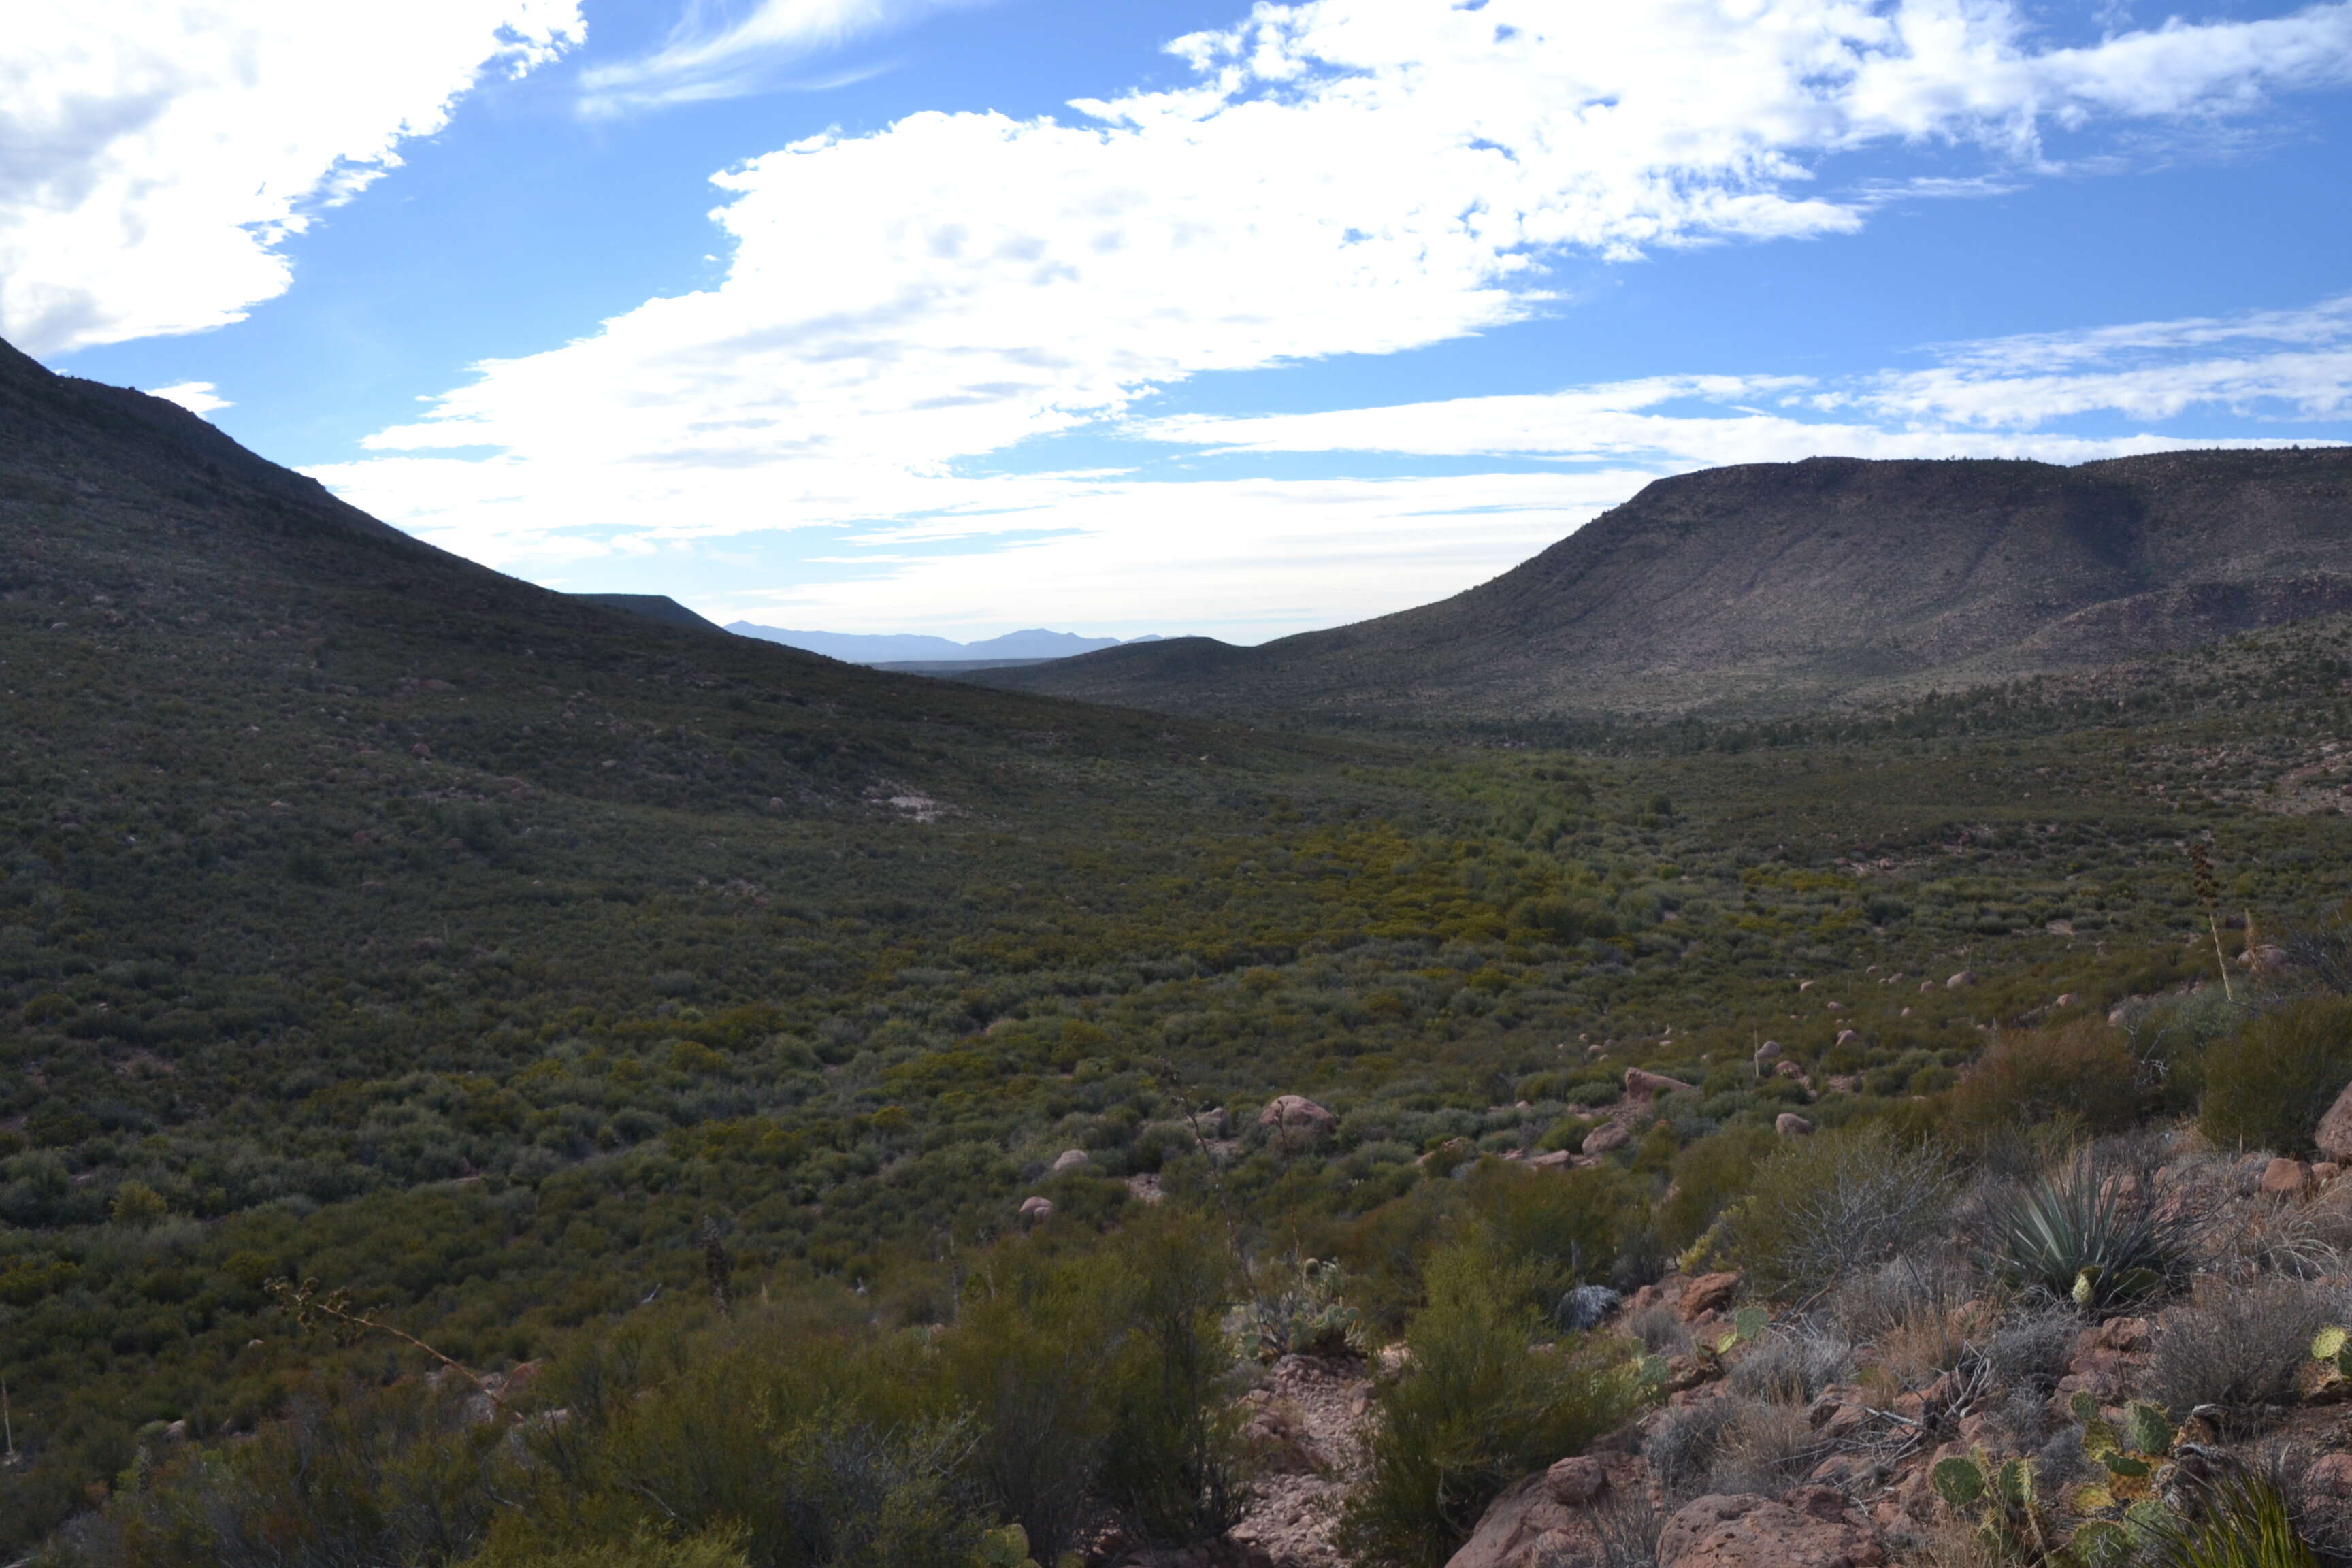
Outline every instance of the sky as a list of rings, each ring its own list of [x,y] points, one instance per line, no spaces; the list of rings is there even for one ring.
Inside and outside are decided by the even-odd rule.
[[[2293,446],[2352,440],[2352,3],[1949,0],[91,0],[16,10],[0,63],[0,334],[55,369],[162,393],[386,521],[479,562],[563,591],[669,594],[716,621],[978,638],[1035,625],[1109,637],[1198,632],[1245,643],[1426,604],[1502,573],[1663,475],[1822,454],[2083,461],[2200,444]]]

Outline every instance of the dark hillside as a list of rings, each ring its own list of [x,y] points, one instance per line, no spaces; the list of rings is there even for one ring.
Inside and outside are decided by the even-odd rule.
[[[1811,460],[1719,468],[1663,480],[1505,575],[1445,601],[1382,618],[1239,649],[1200,638],[1113,649],[1045,666],[974,675],[986,684],[1176,711],[1303,714],[1329,719],[1502,720],[1602,712],[1786,711],[1836,700],[1896,696],[2112,662],[2352,607],[2352,449],[2181,452],[2063,468],[2032,462]]]

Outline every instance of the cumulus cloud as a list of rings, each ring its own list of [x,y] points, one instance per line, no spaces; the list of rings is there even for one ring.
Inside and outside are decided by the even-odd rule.
[[[231,400],[219,396],[215,384],[210,382],[192,381],[152,389],[152,395],[177,404],[200,416],[234,405]]]
[[[690,0],[663,46],[639,58],[590,68],[582,74],[582,108],[593,116],[750,94],[774,86],[782,77],[816,57],[856,41],[898,30],[939,11],[992,3],[988,0],[757,0],[740,16],[722,0]],[[813,85],[840,85],[853,76],[828,78]]]
[[[582,33],[574,0],[108,0],[102,19],[74,4],[12,6],[0,58],[0,333],[34,354],[227,324],[289,285],[283,240],[397,164],[400,142],[440,129],[456,100],[487,70],[519,74],[550,59]]]
[[[732,261],[719,287],[646,303],[560,350],[485,364],[415,423],[378,433],[368,459],[316,471],[358,500],[467,553],[512,565],[760,530],[933,520],[1058,535],[1005,553],[1032,574],[1095,548],[1108,532],[1137,540],[1210,497],[1196,485],[1073,491],[1073,479],[966,478],[974,462],[1033,438],[1128,418],[1139,399],[1188,376],[1336,354],[1391,353],[1496,327],[1550,307],[1544,264],[1566,253],[1624,258],[1660,247],[1850,232],[1886,198],[1877,185],[1843,197],[1819,177],[1832,154],[1921,143],[1975,146],[2007,178],[2032,177],[2046,134],[2134,121],[2204,121],[2352,71],[2352,4],[2325,5],[2274,22],[2180,24],[2076,48],[2040,48],[2014,9],[1986,0],[1671,0],[1614,7],[1321,0],[1258,7],[1239,26],[1175,41],[1192,73],[1182,87],[1078,102],[1070,120],[925,112],[873,135],[814,137],[718,175]],[[1791,388],[1693,384],[1643,401],[1584,395],[1585,450],[1660,465],[1772,454],[1824,439],[1822,408],[1717,411],[1707,429],[1668,430],[1673,398],[1788,397]],[[1318,571],[1349,553],[1355,507],[1378,492],[1265,489],[1332,539]],[[1480,510],[1431,507],[1421,527],[1453,534]],[[1839,441],[1879,438],[1874,415],[1853,414]],[[1554,521],[1582,502],[1544,500]]]

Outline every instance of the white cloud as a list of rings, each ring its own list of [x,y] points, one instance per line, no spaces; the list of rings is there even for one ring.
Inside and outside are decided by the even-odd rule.
[[[175,403],[200,416],[205,416],[215,411],[234,405],[231,401],[219,395],[215,384],[209,382],[192,381],[152,389],[152,395]]]
[[[646,303],[560,350],[488,364],[415,422],[371,437],[372,458],[315,470],[355,500],[476,557],[515,566],[761,530],[926,519],[961,531],[1064,529],[1064,538],[1004,552],[1034,580],[1055,560],[1144,561],[1207,535],[1178,519],[1215,494],[1191,485],[1074,492],[1071,479],[963,479],[958,465],[1028,439],[1125,417],[1139,397],[1188,376],[1344,353],[1388,353],[1498,326],[1546,307],[1545,259],[1570,251],[1625,258],[1659,247],[1846,233],[1885,198],[1878,186],[1847,199],[1817,189],[1816,165],[1830,153],[1923,142],[1979,145],[2011,179],[2032,176],[2045,131],[2139,119],[2202,120],[2247,109],[2269,90],[2341,79],[2352,67],[2352,4],[2325,5],[2276,22],[2185,25],[2038,53],[2013,9],[1984,0],[1672,0],[1611,7],[1495,0],[1475,10],[1433,0],[1326,0],[1257,7],[1244,24],[1171,46],[1195,68],[1190,86],[1078,103],[1076,121],[925,112],[873,135],[814,137],[719,175],[734,256],[720,287]],[[1697,426],[1627,397],[1509,411],[1536,424],[1574,416],[1580,452],[1652,468],[1877,441],[1876,450],[2025,449],[2015,435],[1884,431],[1893,381],[1874,406],[1831,431],[1782,411],[1717,411]],[[1350,538],[1376,490],[1312,491],[1264,489],[1255,516],[1285,505],[1327,531],[1321,620],[1367,608]],[[976,585],[990,568],[967,557],[956,569],[898,566],[892,587]],[[1671,397],[1787,396],[1789,388],[1690,383]],[[2048,437],[2031,449],[2088,455],[2112,444]],[[1463,544],[1457,571],[1486,559],[1485,545]],[[1181,535],[1138,551],[1160,521]],[[435,455],[487,445],[486,460]],[[1460,522],[1422,527],[1469,541]]]
[[[1541,395],[1488,396],[1285,416],[1187,416],[1133,422],[1128,428],[1145,438],[1239,453],[1358,452],[1451,457],[1508,455],[1575,461],[1634,461],[1672,468],[1792,458],[1829,453],[1863,457],[2023,456],[2066,463],[2188,442],[2170,437],[2089,437],[2043,431],[2050,423],[2091,414],[2154,422],[2201,412],[2278,423],[2352,416],[2352,295],[2305,310],[2142,323],[1943,345],[1933,368],[1858,377],[1828,386],[1806,377],[1660,376]],[[2308,438],[2282,435],[2267,444],[2284,446]]]
[[[735,17],[719,0],[688,0],[680,19],[661,47],[642,58],[589,68],[582,74],[583,109],[592,116],[747,95],[778,84],[780,76],[818,55],[866,37],[898,30],[939,11],[990,2],[986,0],[755,0],[748,13]],[[854,75],[799,85],[836,86],[858,79]]]
[[[33,354],[223,325],[286,289],[290,270],[280,246],[323,207],[348,199],[397,163],[400,142],[440,129],[454,101],[485,69],[520,73],[550,58],[581,33],[575,0],[106,0],[104,5],[26,4],[10,6],[0,59],[0,332]]]

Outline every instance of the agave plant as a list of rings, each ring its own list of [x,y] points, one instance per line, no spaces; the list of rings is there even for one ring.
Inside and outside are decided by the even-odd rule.
[[[2197,1226],[2195,1216],[2163,1207],[2145,1187],[2118,1180],[2085,1150],[2063,1167],[1997,1203],[1986,1218],[1990,1252],[1997,1267],[2015,1282],[2098,1315],[2113,1312],[2172,1289],[2187,1271]]]

